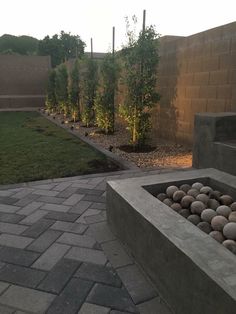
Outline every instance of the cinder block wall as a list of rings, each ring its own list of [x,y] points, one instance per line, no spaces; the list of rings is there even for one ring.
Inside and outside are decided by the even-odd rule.
[[[153,128],[152,139],[154,143],[159,137],[192,144],[194,119],[194,114],[202,112],[217,112],[236,111],[236,22],[234,22],[187,37],[181,37],[167,36],[160,39],[160,58],[158,80],[158,90],[162,96],[160,103],[154,110],[153,115]]]
[[[51,65],[50,56],[31,56],[9,55],[0,55],[0,108],[18,107],[38,107],[44,105],[48,75]]]

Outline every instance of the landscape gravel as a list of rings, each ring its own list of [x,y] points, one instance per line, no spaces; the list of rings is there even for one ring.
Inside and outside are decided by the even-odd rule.
[[[187,168],[192,166],[192,152],[190,148],[186,146],[171,142],[162,139],[158,139],[155,144],[151,145],[155,148],[149,152],[126,152],[118,147],[124,145],[128,145],[130,140],[129,132],[124,124],[119,120],[116,124],[115,129],[115,133],[112,135],[106,135],[101,132],[98,127],[85,127],[80,124],[82,123],[73,123],[69,122],[68,125],[69,129],[73,124],[74,132],[78,133],[83,136],[85,136],[90,140],[104,148],[108,150],[112,147],[112,152],[129,161],[135,163],[138,167],[143,168],[164,168],[168,167],[175,168]]]

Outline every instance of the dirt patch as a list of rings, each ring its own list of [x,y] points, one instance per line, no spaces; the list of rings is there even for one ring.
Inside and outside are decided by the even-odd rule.
[[[118,146],[118,149],[127,153],[148,153],[153,151],[157,148],[150,145],[144,145],[140,147],[131,145],[120,145],[122,146]]]

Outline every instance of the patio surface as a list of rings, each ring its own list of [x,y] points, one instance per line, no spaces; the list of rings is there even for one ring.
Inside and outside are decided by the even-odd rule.
[[[167,314],[171,313],[134,260],[130,257],[116,238],[109,229],[106,222],[106,212],[105,195],[106,181],[163,172],[159,170],[153,171],[124,171],[113,173],[81,176],[77,177],[57,179],[9,186],[0,186],[0,314],[42,313],[55,314],[121,314],[129,313],[152,314]]]

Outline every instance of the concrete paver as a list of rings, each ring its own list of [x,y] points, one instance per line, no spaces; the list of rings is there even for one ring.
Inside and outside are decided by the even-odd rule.
[[[45,314],[119,314],[142,313],[169,314],[167,306],[160,299],[147,280],[144,274],[140,272],[133,260],[126,252],[109,228],[106,221],[106,210],[105,195],[106,181],[134,175],[134,172],[124,171],[111,174],[91,175],[35,182],[21,187],[0,189],[0,314],[26,314],[30,313]]]
[[[15,235],[7,234],[5,233],[0,235],[0,245],[12,247],[23,249],[27,247],[33,240],[33,238],[26,237]]]
[[[52,269],[56,264],[56,263],[60,261],[60,260],[66,253],[70,248],[70,246],[62,244],[54,243],[46,250],[32,266],[34,268],[35,268],[48,271]]]
[[[55,298],[55,295],[28,288],[12,285],[0,296],[0,303],[4,305],[6,305],[17,308],[24,311],[24,310],[27,311],[38,314],[44,314],[46,310]]]
[[[135,304],[143,302],[151,299],[155,297],[157,294],[153,287],[147,280],[141,271],[137,266],[138,265],[129,265],[118,269],[117,272],[123,282],[123,283],[131,296]]]
[[[133,264],[133,261],[126,252],[120,243],[116,240],[112,241],[110,241],[102,244],[102,248],[104,251],[110,262],[114,268],[116,268],[128,265]]]
[[[84,303],[78,313],[79,314],[108,314],[110,311],[110,309],[105,307],[92,304],[88,303]]]

